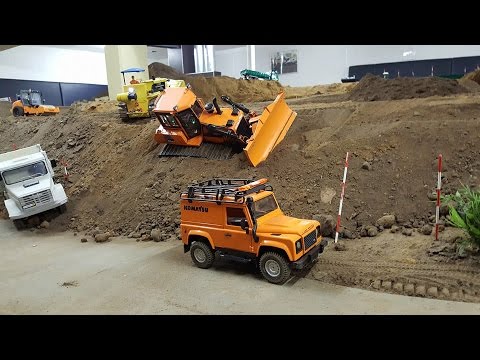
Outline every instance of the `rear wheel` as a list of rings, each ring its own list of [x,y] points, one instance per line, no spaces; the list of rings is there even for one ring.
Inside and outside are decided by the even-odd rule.
[[[24,220],[22,219],[16,219],[18,220],[13,220],[13,222],[17,230],[21,230],[25,229],[26,226]]]
[[[266,252],[261,256],[259,264],[262,275],[265,279],[271,283],[278,284],[282,284],[288,280],[291,274],[291,270],[287,261],[283,256],[277,253],[273,252]]]
[[[215,259],[215,255],[211,248],[206,244],[202,242],[196,241],[191,245],[190,251],[192,260],[197,267],[201,268],[206,269],[211,267]]]
[[[13,116],[17,117],[25,115],[24,114],[24,110],[20,107],[16,107],[12,110]]]
[[[67,210],[66,204],[63,204],[57,208],[59,213],[62,214],[66,212]]]

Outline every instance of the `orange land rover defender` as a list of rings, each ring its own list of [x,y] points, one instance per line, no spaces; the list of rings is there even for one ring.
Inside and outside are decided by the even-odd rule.
[[[215,253],[237,257],[256,261],[264,278],[273,284],[282,284],[289,279],[292,269],[301,269],[317,260],[319,254],[323,251],[328,242],[320,236],[320,225],[319,221],[294,218],[285,215],[279,207],[274,195],[272,186],[267,183],[267,179],[254,180],[248,179],[213,179],[190,185],[187,191],[181,194],[181,235],[185,252],[190,251],[194,265],[205,269],[211,267],[215,259]]]

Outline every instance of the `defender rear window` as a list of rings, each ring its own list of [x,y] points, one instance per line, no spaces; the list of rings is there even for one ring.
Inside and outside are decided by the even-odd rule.
[[[15,169],[5,171],[1,174],[4,179],[6,184],[10,185],[47,174],[47,170],[44,162],[40,161],[39,162],[31,164]]]

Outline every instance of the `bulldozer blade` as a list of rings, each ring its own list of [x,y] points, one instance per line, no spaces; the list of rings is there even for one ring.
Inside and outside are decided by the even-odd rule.
[[[297,113],[290,109],[285,100],[285,96],[282,91],[272,104],[268,105],[260,116],[253,135],[249,140],[244,150],[244,152],[251,165],[255,167],[265,160],[273,150],[284,138],[296,117]]]
[[[212,159],[219,160],[226,160],[231,158],[233,154],[232,148],[226,145],[222,144],[207,143],[203,143],[198,147],[181,146],[170,144],[166,144],[163,148],[159,155],[161,157],[192,157]]]

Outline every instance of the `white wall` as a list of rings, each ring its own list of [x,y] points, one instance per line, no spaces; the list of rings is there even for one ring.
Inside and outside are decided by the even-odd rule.
[[[214,46],[215,62],[215,71],[220,71],[223,76],[228,76],[236,78],[240,78],[240,71],[241,71],[247,68],[247,51],[246,46],[238,47],[229,49],[217,50]]]
[[[154,62],[158,62],[163,64],[168,65],[168,50],[165,48],[152,47],[148,47],[147,50],[147,58],[148,64],[150,64]]]
[[[62,82],[97,84],[107,85],[107,76],[105,62],[104,52],[102,47],[95,48],[95,46],[68,46],[23,45],[6,50],[0,52],[0,78],[26,80],[32,80]]]
[[[270,58],[277,51],[282,51],[296,49],[298,58],[297,73],[281,74],[280,81],[283,85],[298,86],[310,86],[318,84],[325,84],[339,82],[341,78],[348,75],[348,66],[408,60],[415,60],[472,56],[480,56],[480,45],[256,45],[256,71],[270,71]]]

